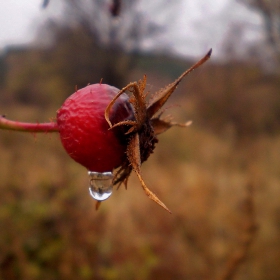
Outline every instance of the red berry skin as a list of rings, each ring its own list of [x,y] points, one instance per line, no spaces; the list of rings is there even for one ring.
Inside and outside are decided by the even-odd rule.
[[[57,112],[57,120],[61,141],[65,149],[72,159],[84,166],[90,171],[101,172],[111,171],[121,165],[126,155],[126,141],[124,136],[124,132],[117,127],[109,130],[109,126],[104,116],[105,110],[109,103],[120,90],[116,88],[105,84],[93,84],[79,90],[74,93],[68,98]],[[112,108],[110,114],[110,119],[114,124],[133,116],[133,110],[131,105],[128,100],[128,95],[122,94]]]

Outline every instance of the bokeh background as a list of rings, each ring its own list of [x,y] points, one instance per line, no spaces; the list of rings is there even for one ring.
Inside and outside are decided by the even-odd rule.
[[[180,85],[168,103],[166,114],[172,114],[177,121],[193,120],[193,124],[187,128],[173,128],[161,136],[155,152],[142,167],[143,176],[147,184],[174,213],[169,214],[146,197],[136,177],[132,174],[126,191],[122,186],[95,212],[95,203],[89,195],[87,171],[69,158],[62,147],[57,134],[32,134],[0,130],[0,279],[216,279],[257,280],[280,279],[280,38],[280,2],[271,0],[209,1],[125,0],[37,1],[36,5],[36,16],[32,17],[26,10],[29,4],[6,1],[1,10],[3,22],[1,26],[3,38],[0,60],[0,113],[11,119],[30,122],[47,121],[56,116],[56,111],[74,90],[99,81],[121,88],[131,81],[137,81],[146,73],[148,78],[147,91],[154,92],[171,82],[213,46],[213,55],[211,60],[187,77]],[[18,26],[23,24],[22,18],[29,18],[29,29],[13,35],[10,28],[15,23],[9,16],[14,10]]]

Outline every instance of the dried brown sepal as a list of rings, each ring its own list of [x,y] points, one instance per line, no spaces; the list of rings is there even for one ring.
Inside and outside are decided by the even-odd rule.
[[[210,58],[212,52],[211,48],[208,53],[200,60],[183,73],[180,77],[166,87],[157,92],[153,95],[149,101],[148,108],[147,106],[147,111],[149,118],[152,118],[166,102],[171,95],[177,87],[181,80],[190,73],[204,63]]]
[[[192,121],[189,121],[185,123],[180,123],[169,121],[171,120],[156,118],[152,118],[154,119],[151,119],[152,126],[154,127],[154,131],[155,135],[158,135],[164,132],[170,128],[174,126],[182,127],[186,127],[191,125]]]
[[[100,208],[101,204],[101,201],[97,201],[95,207],[96,211]]]
[[[155,202],[166,210],[171,214],[172,213],[162,201],[147,187],[140,173],[136,172],[137,175],[139,180],[146,195]]]
[[[137,123],[138,122],[130,120],[121,122],[118,123],[113,126],[110,120],[109,115],[111,109],[114,104],[121,94],[122,95],[126,90],[130,90],[132,88],[138,88],[136,82],[135,82],[128,84],[128,85],[121,89],[119,93],[114,97],[105,110],[105,118],[111,129],[112,128],[116,126],[125,125],[127,125],[129,121],[129,124],[136,127]]]
[[[150,99],[147,106],[145,89],[146,85],[146,77],[145,75],[141,81],[130,83],[119,92],[106,108],[105,113],[105,118],[111,129],[112,129],[118,126],[129,126],[124,136],[127,140],[126,158],[115,174],[113,181],[113,185],[124,183],[127,188],[127,182],[132,170],[136,173],[141,185],[147,196],[158,204],[170,213],[170,211],[166,206],[146,185],[141,175],[141,164],[148,159],[148,158],[153,151],[158,140],[156,136],[173,126],[185,127],[190,125],[191,121],[184,124],[173,122],[169,119],[161,119],[158,113],[184,77],[197,68],[209,59],[211,55],[212,48],[205,56],[186,71],[181,76],[168,86],[154,94]],[[129,100],[134,109],[134,116],[130,119],[122,121],[113,125],[112,124],[109,118],[109,113],[112,107],[121,94],[125,93],[127,91],[133,95]]]
[[[119,188],[121,184],[125,184],[124,185],[127,190],[127,185],[129,177],[132,171],[132,169],[131,165],[125,165],[129,162],[127,161],[125,161],[122,166],[118,169],[114,176],[113,181],[113,185],[117,185],[117,189]]]
[[[140,175],[141,169],[141,161],[140,148],[139,134],[135,133],[137,134],[134,134],[130,141],[128,145],[127,151],[127,155],[128,159],[131,164],[133,169],[136,173],[141,184],[147,196],[161,206],[170,213],[172,213],[171,212],[162,201],[160,201],[158,197],[152,192],[149,190],[142,178],[141,173]]]

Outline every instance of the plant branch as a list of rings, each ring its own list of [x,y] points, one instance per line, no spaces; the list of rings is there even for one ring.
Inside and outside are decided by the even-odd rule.
[[[9,120],[4,117],[5,116],[0,116],[0,129],[12,130],[16,131],[29,132],[58,132],[58,126],[56,122],[42,123],[28,123],[16,121]]]

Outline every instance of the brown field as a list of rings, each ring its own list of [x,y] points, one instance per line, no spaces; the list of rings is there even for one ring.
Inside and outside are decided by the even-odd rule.
[[[70,159],[63,149],[56,134],[36,135],[5,131],[0,131],[0,279],[7,279],[164,279],[226,279],[245,280],[280,279],[280,171],[279,96],[279,77],[268,77],[252,66],[233,65],[229,66],[209,64],[193,74],[179,87],[177,97],[170,101],[169,111],[180,121],[192,119],[194,124],[186,129],[173,128],[161,136],[155,152],[142,168],[143,176],[147,184],[172,211],[171,215],[147,198],[135,176],[130,177],[127,191],[122,187],[107,201],[102,204],[99,211],[95,211],[95,203],[88,194],[88,180],[86,170]],[[23,82],[17,79],[29,60],[29,71],[34,74],[33,62],[26,58],[9,72],[9,81],[2,89],[0,112],[6,114],[8,118],[24,121],[45,121],[54,116],[63,95],[58,95],[53,102],[44,106],[35,95],[37,88],[43,99],[55,97],[54,88],[60,91],[64,83],[59,76],[49,76],[50,83],[42,89],[46,77],[32,84],[26,73]],[[151,69],[148,75],[148,86],[151,91],[171,81],[174,73],[170,76]],[[129,80],[143,73],[143,69],[139,68],[130,73]],[[32,103],[27,98],[29,89],[36,101]],[[25,91],[19,91],[21,83],[30,85]],[[43,71],[40,67],[38,71],[47,72],[49,65],[44,65]]]
[[[227,274],[234,274],[233,279],[279,279],[280,240],[279,235],[280,166],[279,162],[280,136],[269,137],[264,135],[238,145],[228,137],[222,137],[193,125],[186,129],[174,128],[161,137],[155,153],[143,167],[144,177],[149,187],[166,203],[174,214],[168,214],[145,196],[137,179],[133,175],[130,181],[128,190],[121,188],[107,201],[102,204],[100,211],[95,211],[94,202],[88,194],[86,170],[68,158],[55,134],[37,135],[1,131],[1,192],[0,219],[1,225],[0,240],[1,252],[0,256],[2,279],[226,279]],[[18,109],[9,108],[9,113],[17,119],[33,119],[42,118],[40,110],[25,107]]]

